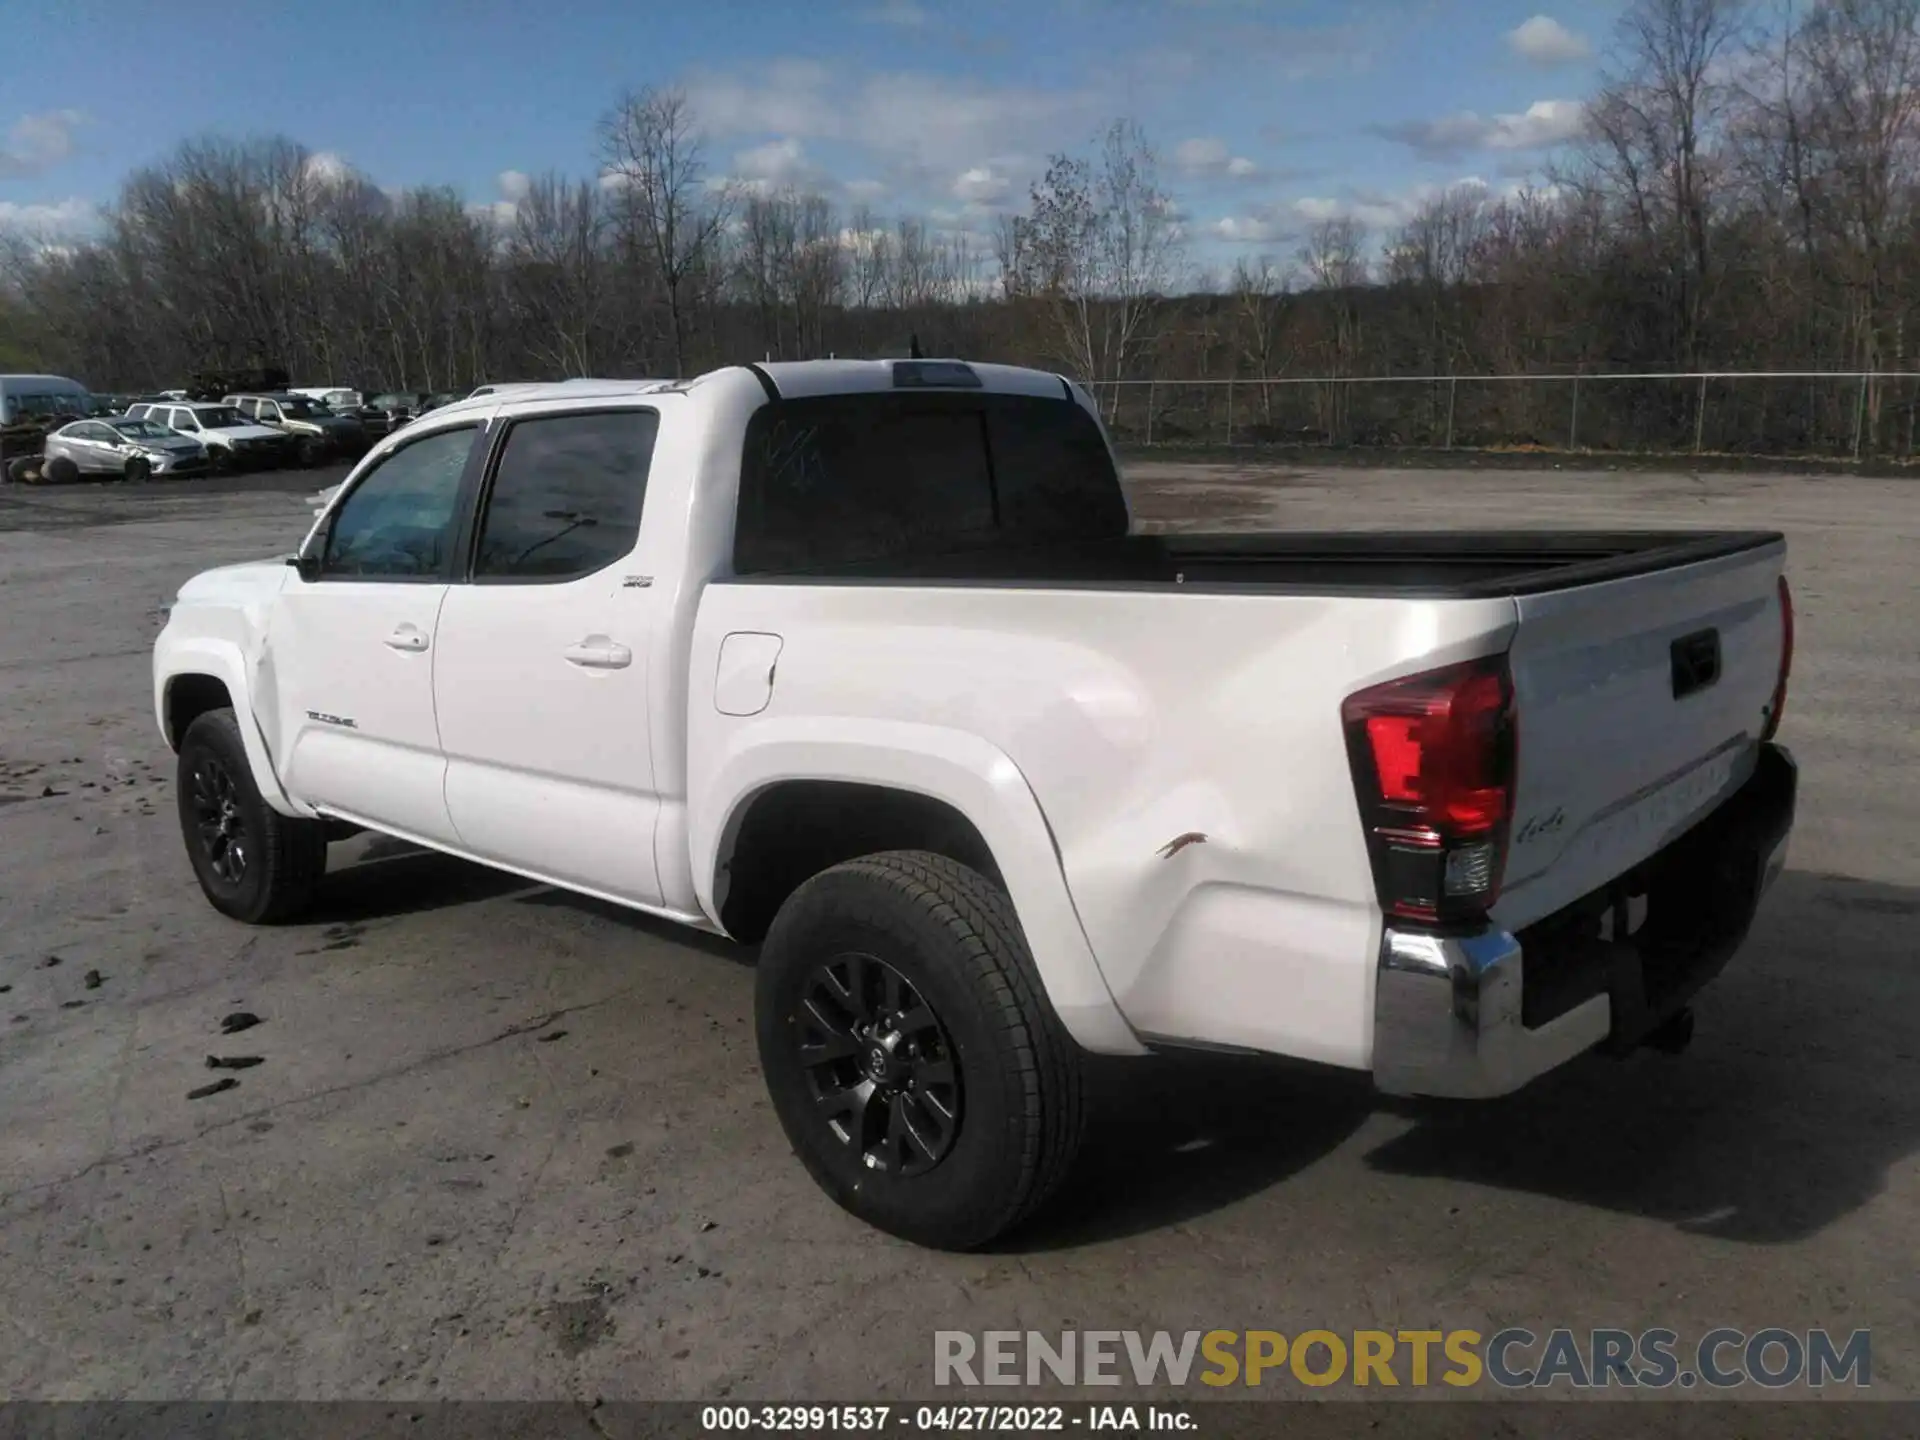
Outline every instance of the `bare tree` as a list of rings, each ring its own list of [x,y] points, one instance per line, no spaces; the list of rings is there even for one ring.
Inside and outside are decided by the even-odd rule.
[[[1688,365],[1698,362],[1716,271],[1712,261],[1716,191],[1721,176],[1717,148],[1735,88],[1730,73],[1742,60],[1750,15],[1749,0],[1633,0],[1620,18],[1615,62],[1589,112],[1590,137],[1577,178],[1614,198],[1668,287],[1677,347]]]
[[[703,150],[684,91],[648,88],[627,95],[601,123],[601,150],[607,184],[614,194],[621,220],[641,246],[656,275],[668,311],[673,363],[677,376],[687,371],[688,279],[701,265],[727,220],[731,191],[708,188]]]
[[[1233,305],[1240,359],[1252,376],[1263,379],[1285,375],[1290,359],[1290,348],[1283,346],[1292,299],[1294,276],[1268,255],[1252,259],[1238,258],[1228,282]],[[1272,425],[1272,386],[1260,386],[1263,421]]]
[[[1152,320],[1177,276],[1182,246],[1170,199],[1159,183],[1156,154],[1136,124],[1118,120],[1107,128],[1094,161],[1056,154],[1042,180],[1032,188],[1028,212],[1006,237],[1002,257],[1016,262],[1016,289],[1048,300],[1059,357],[1093,382],[1120,380],[1150,343]]]

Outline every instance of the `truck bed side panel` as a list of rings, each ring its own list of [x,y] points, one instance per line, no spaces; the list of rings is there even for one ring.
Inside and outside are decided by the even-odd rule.
[[[1373,680],[1502,648],[1511,636],[1513,602],[1168,594],[950,587],[734,584],[710,584],[701,600],[693,647],[688,796],[692,810],[722,802],[703,788],[768,721],[799,716],[837,721],[851,732],[871,722],[947,728],[989,740],[1021,770],[1052,828],[1074,904],[1110,990],[1137,1031],[1169,1039],[1195,1037],[1358,1067],[1367,1065],[1378,917],[1339,725],[1340,699]],[[714,708],[713,681],[721,639],[745,630],[782,637],[771,702],[758,716],[725,717]]]

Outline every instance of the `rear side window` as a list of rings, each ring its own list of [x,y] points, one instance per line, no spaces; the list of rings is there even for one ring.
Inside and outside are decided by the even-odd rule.
[[[1119,482],[1097,426],[1077,404],[1043,397],[881,393],[779,401],[757,410],[746,431],[735,542],[735,572],[743,575],[899,560],[986,546],[1013,546],[1103,538],[1127,533],[1127,514]]]
[[[631,552],[637,541],[658,422],[654,410],[630,409],[517,420],[508,431],[489,491],[475,555],[474,579],[497,582],[557,582],[591,575]]]

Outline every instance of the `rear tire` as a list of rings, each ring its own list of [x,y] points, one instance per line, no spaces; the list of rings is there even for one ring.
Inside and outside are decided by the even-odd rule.
[[[42,473],[47,481],[58,484],[70,484],[78,480],[80,472],[75,462],[62,455],[44,463]]]
[[[188,728],[179,747],[176,791],[181,832],[198,881],[209,902],[225,915],[248,924],[265,925],[291,920],[308,907],[325,873],[327,841],[323,822],[283,816],[266,804],[254,782],[235,714],[229,707],[202,713]]]
[[[1053,1194],[1071,1166],[1085,1126],[1081,1053],[1051,1010],[1008,895],[976,870],[930,852],[898,851],[862,857],[808,879],[782,906],[763,945],[756,982],[756,1027],[763,1074],[782,1127],[809,1173],[835,1202],[870,1225],[919,1244],[952,1251],[981,1247],[1026,1220]]]

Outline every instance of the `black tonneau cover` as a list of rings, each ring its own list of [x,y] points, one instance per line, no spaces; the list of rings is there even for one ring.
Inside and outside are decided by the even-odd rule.
[[[1126,536],[1056,545],[962,548],[950,552],[738,577],[730,583],[901,584],[1070,588],[1185,588],[1190,590],[1389,595],[1417,598],[1491,598],[1537,594],[1693,564],[1784,542],[1779,531],[1674,531],[1310,532],[1200,533]]]

